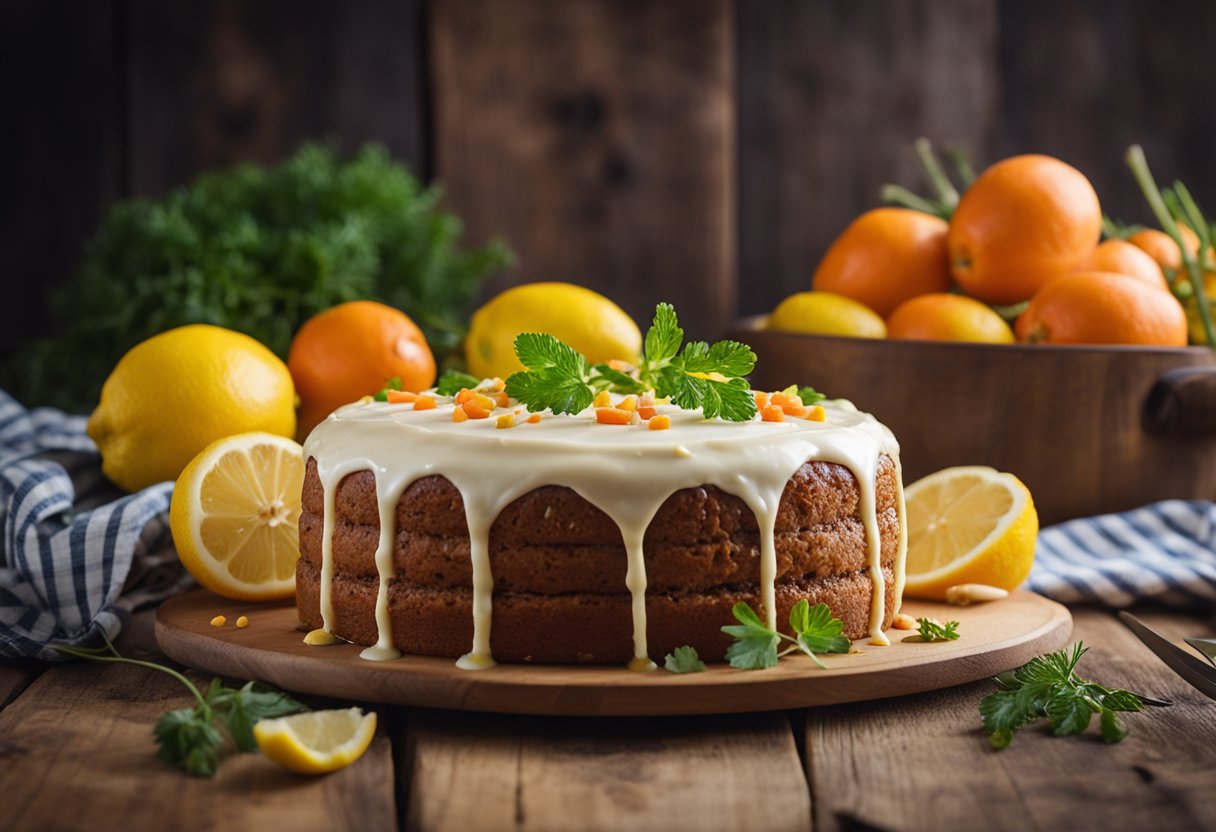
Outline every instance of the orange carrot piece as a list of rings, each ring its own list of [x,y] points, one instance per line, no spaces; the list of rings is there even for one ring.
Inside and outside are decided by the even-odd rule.
[[[596,419],[598,423],[616,425],[627,425],[632,423],[635,414],[631,412],[612,407],[601,407],[596,409]]]
[[[435,399],[427,395],[419,395],[414,402],[414,410],[427,410],[436,408],[436,403]]]
[[[826,422],[826,411],[824,407],[820,405],[816,405],[811,408],[807,417],[810,420],[820,422]]]
[[[474,391],[467,388],[462,388],[456,396],[454,400],[456,404],[463,404],[473,399],[474,395],[478,395]]]
[[[496,428],[503,429],[513,427],[514,423],[514,415],[511,413],[506,413],[498,416],[496,420]]]
[[[489,417],[493,408],[491,407],[482,407],[480,403],[474,400],[462,404],[461,406],[469,419],[484,419]]]
[[[453,410],[452,417],[453,422],[459,423],[467,421],[469,417],[468,413],[460,406],[456,406]]]
[[[778,405],[786,415],[798,418],[806,418],[810,410],[800,403],[798,404],[784,404]]]
[[[768,394],[763,392],[757,391],[754,395],[755,404],[758,411],[761,411],[768,406]]]
[[[526,422],[531,424],[535,424],[540,422],[542,417],[540,413],[531,413],[526,420]]]
[[[418,397],[418,394],[406,391],[388,390],[386,393],[386,399],[388,403],[405,403],[414,402]]]
[[[649,420],[655,417],[657,412],[655,406],[639,406],[636,412],[642,420]]]
[[[648,430],[664,430],[670,428],[670,416],[663,414],[665,415],[657,415],[650,419],[648,423]]]
[[[638,406],[638,401],[637,397],[633,395],[628,395],[616,406],[620,409],[633,412],[637,410]]]
[[[762,421],[773,422],[783,422],[785,417],[784,411],[778,405],[768,405],[761,412]]]
[[[500,391],[495,394],[494,399],[498,407],[506,408],[510,406],[509,398],[505,392]]]
[[[594,407],[599,408],[612,407],[611,396],[607,390],[602,390],[595,398],[593,402]]]

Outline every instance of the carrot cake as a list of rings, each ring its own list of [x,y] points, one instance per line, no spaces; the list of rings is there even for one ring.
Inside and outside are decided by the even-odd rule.
[[[618,425],[597,421],[595,407],[574,415],[530,414],[500,391],[488,390],[487,416],[468,419],[468,390],[459,397],[432,395],[395,403],[368,400],[339,409],[313,431],[305,445],[306,464],[296,602],[301,621],[323,639],[326,634],[365,646],[364,658],[389,659],[404,653],[458,658],[462,668],[490,667],[494,662],[627,663],[637,669],[681,645],[692,645],[705,660],[722,660],[731,639],[720,631],[737,601],[747,601],[775,628],[798,599],[827,603],[849,637],[883,642],[902,595],[905,538],[898,446],[887,428],[846,401],[828,401],[781,421],[727,422],[664,403],[638,409],[636,401],[613,395],[611,409],[653,417]]]

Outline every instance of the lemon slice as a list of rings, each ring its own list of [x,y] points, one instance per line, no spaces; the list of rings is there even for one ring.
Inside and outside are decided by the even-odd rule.
[[[984,466],[951,467],[930,475],[907,487],[905,494],[908,543],[905,594],[915,597],[944,600],[949,586],[968,583],[983,584],[1013,590],[1027,578],[1033,562],[1039,520],[1029,491],[1017,477]]]
[[[304,774],[319,774],[331,772],[345,767],[359,758],[371,744],[376,726],[376,715],[373,711],[364,715],[358,707],[345,710],[327,710],[308,712],[256,722],[253,731],[259,747],[268,758],[291,771]]]
[[[261,431],[230,436],[210,444],[188,464],[176,482],[170,509],[171,530],[181,562],[201,585],[220,595],[234,599],[259,601],[292,597],[294,591],[296,562],[299,556],[298,525],[304,468],[302,446],[289,439]]]

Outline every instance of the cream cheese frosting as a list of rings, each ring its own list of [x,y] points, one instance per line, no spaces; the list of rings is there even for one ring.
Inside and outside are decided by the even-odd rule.
[[[382,660],[400,656],[393,642],[387,587],[394,574],[392,551],[396,504],[407,487],[418,478],[443,474],[462,495],[471,548],[473,637],[469,652],[457,660],[461,668],[478,669],[495,665],[490,648],[494,583],[489,556],[489,533],[495,519],[508,504],[540,486],[567,486],[608,515],[619,527],[627,554],[626,584],[632,599],[634,669],[653,668],[647,651],[646,580],[643,540],[649,523],[670,494],[683,489],[711,484],[742,499],[755,514],[760,529],[762,614],[770,627],[776,628],[775,588],[777,565],[774,530],[778,506],[788,481],[806,461],[833,462],[847,467],[858,481],[873,592],[868,631],[872,643],[887,644],[882,628],[886,589],[881,565],[875,482],[882,454],[898,462],[898,443],[886,427],[845,400],[823,401],[825,421],[791,418],[781,422],[707,420],[698,412],[661,404],[654,409],[672,420],[668,430],[597,423],[593,407],[573,416],[545,414],[538,423],[526,423],[522,406],[502,411],[516,414],[513,427],[501,429],[494,418],[453,422],[453,399],[436,395],[437,407],[418,411],[411,405],[369,401],[340,408],[314,429],[305,444],[305,458],[314,458],[324,494],[320,604],[324,634],[332,634],[333,533],[337,485],[348,474],[369,469],[375,477],[381,531],[375,555],[379,584],[376,606],[377,643],[361,652],[365,659]],[[894,573],[897,609],[905,577],[906,538],[902,481],[897,470],[899,541]],[[326,641],[321,631],[311,641]]]

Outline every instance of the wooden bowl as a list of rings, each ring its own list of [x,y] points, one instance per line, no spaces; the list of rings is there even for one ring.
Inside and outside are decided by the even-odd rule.
[[[1216,351],[1203,348],[1076,347],[1023,345],[991,345],[824,337],[762,330],[763,317],[741,320],[728,336],[752,345],[758,357],[752,386],[770,390],[809,384],[831,397],[849,399],[887,424],[900,442],[905,483],[947,466],[983,464],[1016,474],[1031,489],[1043,524],[1128,509],[1166,498],[1216,498]]]

